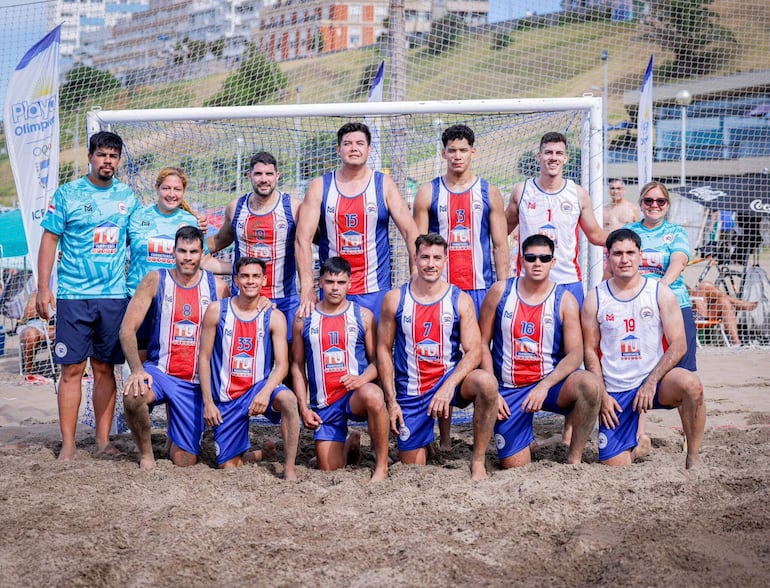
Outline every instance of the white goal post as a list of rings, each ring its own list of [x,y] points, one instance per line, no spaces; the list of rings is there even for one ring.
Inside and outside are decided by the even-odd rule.
[[[154,199],[153,180],[159,169],[169,164],[183,167],[190,178],[187,200],[199,209],[220,209],[230,200],[250,190],[244,175],[250,156],[257,151],[270,151],[278,158],[282,190],[301,197],[308,182],[314,176],[337,167],[336,131],[344,122],[365,120],[373,131],[372,161],[390,173],[410,204],[417,186],[441,173],[441,131],[451,124],[465,123],[475,131],[477,153],[473,165],[474,173],[496,185],[507,199],[514,184],[537,172],[533,159],[541,136],[550,130],[566,134],[573,164],[568,174],[589,191],[597,219],[601,225],[603,200],[602,135],[602,99],[592,96],[568,98],[508,99],[244,106],[129,110],[91,110],[87,117],[88,136],[105,129],[119,133],[125,142],[124,164],[118,175],[147,203]],[[601,248],[590,246],[581,234],[581,264],[588,287],[599,282],[602,274]],[[395,268],[406,266],[398,261],[399,250],[406,252],[392,239],[396,255]]]

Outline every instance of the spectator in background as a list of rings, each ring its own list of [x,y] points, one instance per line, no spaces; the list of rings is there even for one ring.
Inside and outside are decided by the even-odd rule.
[[[626,188],[622,179],[616,178],[610,178],[608,182],[609,187],[610,201],[603,209],[603,226],[606,231],[611,231],[630,223],[638,221],[640,217],[640,209],[625,199],[625,194]]]
[[[694,288],[688,288],[696,314],[709,320],[721,321],[733,345],[738,346],[742,344],[739,335],[737,321],[737,311],[753,311],[758,306],[758,302],[741,300],[728,295],[718,288],[710,281],[704,280]]]

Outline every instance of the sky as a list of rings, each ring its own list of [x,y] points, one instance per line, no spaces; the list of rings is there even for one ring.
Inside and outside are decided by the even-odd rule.
[[[529,13],[536,14],[544,14],[561,11],[561,0],[490,0],[489,5],[489,10],[488,21],[492,23],[500,21],[523,17]]]
[[[12,11],[5,11],[4,8],[16,5],[27,5],[31,3],[18,0],[0,0],[0,117],[3,108],[8,80],[17,65],[26,52],[30,48],[46,34],[43,9],[35,12],[39,17],[39,23],[31,22],[21,23],[14,19]],[[24,12],[29,13],[28,9]]]

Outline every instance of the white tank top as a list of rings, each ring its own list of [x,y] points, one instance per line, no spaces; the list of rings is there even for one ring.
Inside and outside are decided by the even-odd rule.
[[[658,280],[646,279],[644,285],[638,294],[630,300],[618,300],[612,293],[606,280],[595,288],[598,304],[597,317],[600,329],[601,364],[606,388],[609,393],[628,391],[638,388],[663,356],[665,349],[665,341],[657,296]]]

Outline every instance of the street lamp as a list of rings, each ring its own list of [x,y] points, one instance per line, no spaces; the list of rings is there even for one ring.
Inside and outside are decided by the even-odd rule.
[[[684,186],[686,182],[686,175],[685,171],[686,159],[686,135],[687,113],[687,108],[692,101],[692,96],[688,90],[680,90],[676,96],[676,102],[680,107],[681,118],[680,161],[680,185]]]

